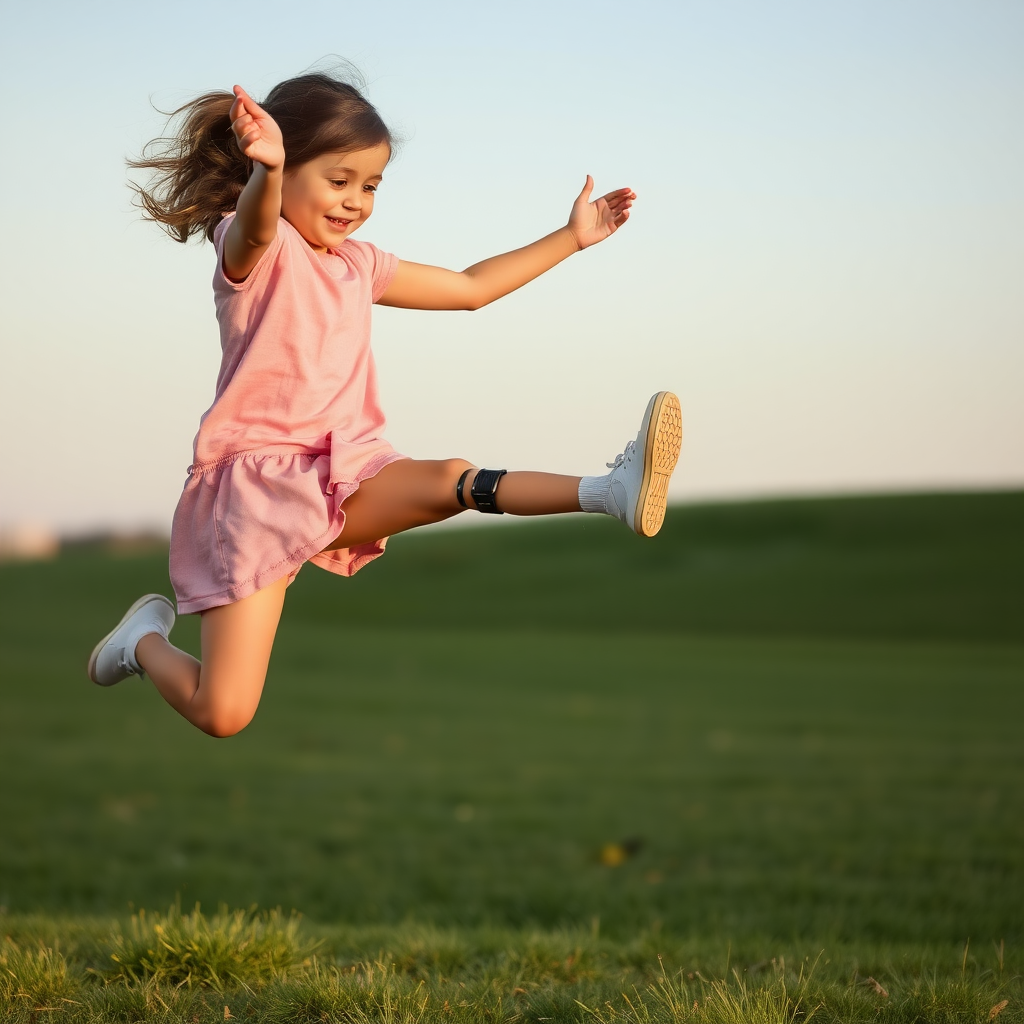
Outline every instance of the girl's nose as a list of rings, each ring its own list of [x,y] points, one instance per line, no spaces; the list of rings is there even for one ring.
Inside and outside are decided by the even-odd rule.
[[[346,193],[342,198],[342,204],[346,209],[357,210],[361,209],[363,196],[361,192]]]

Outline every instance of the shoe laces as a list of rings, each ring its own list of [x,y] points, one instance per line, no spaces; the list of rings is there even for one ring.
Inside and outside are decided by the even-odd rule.
[[[623,452],[616,456],[614,462],[605,463],[607,467],[612,470],[617,469],[624,465],[626,462],[631,461],[636,449],[636,442],[632,440],[627,443]]]
[[[129,661],[123,650],[122,653],[119,657],[116,664],[117,669],[133,676],[137,674],[136,670]]]

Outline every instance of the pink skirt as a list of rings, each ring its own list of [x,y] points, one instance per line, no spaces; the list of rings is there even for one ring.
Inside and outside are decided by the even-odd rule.
[[[307,560],[342,576],[349,576],[383,553],[387,538],[333,551],[322,550],[340,535],[346,518],[341,504],[366,480],[394,461],[404,458],[382,440],[367,445],[367,458],[351,479],[332,479],[330,451],[314,452],[293,445],[241,452],[215,462],[193,465],[173,518],[170,551],[170,575],[179,614],[194,613],[241,600],[283,578],[293,578]]]

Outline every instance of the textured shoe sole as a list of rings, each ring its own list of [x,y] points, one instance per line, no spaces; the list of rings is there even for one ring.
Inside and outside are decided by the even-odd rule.
[[[645,441],[643,478],[634,514],[633,529],[639,535],[649,537],[656,535],[662,526],[666,513],[668,485],[680,453],[682,438],[681,408],[677,395],[664,391],[654,395],[650,401],[640,431],[640,439]]]
[[[90,680],[98,685],[106,686],[115,685],[116,681],[112,683],[101,683],[95,676],[97,662],[100,654],[105,645],[109,642],[117,631],[138,611],[147,604],[153,601],[163,602],[173,609],[170,601],[162,595],[148,594],[135,601],[118,623],[93,649],[88,662],[87,670]]]

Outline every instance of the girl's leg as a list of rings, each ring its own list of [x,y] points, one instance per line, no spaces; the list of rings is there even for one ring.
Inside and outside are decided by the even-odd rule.
[[[462,459],[425,461],[405,459],[389,464],[376,475],[360,484],[359,488],[344,503],[346,522],[342,533],[328,549],[349,547],[446,519],[463,511],[456,497],[456,485],[464,472],[469,471],[463,486],[463,494],[469,508],[476,507],[470,492],[478,469]],[[513,515],[540,515],[581,511],[578,493],[581,478],[536,472],[508,472],[498,483],[496,497],[500,510]]]
[[[272,647],[283,605],[287,582],[285,578],[243,600],[203,612],[201,622],[202,663],[175,647],[159,633],[150,633],[140,639],[135,650],[135,658],[170,705],[191,723],[210,735],[220,737],[235,735],[251,721],[261,697]]]
[[[159,633],[148,633],[138,641],[134,657],[168,703],[192,724],[214,737],[232,736],[250,723],[259,703],[287,587],[285,578],[247,598],[203,612],[201,623],[202,662],[174,646]],[[342,535],[331,547],[352,546],[440,520],[463,511],[456,498],[456,483],[465,470],[470,470],[463,492],[472,508],[470,489],[476,470],[467,462],[456,460],[430,462],[403,460],[390,464],[365,483],[345,502],[346,524]],[[502,478],[499,489],[503,510],[523,515],[578,511],[578,478],[539,473],[511,473]]]
[[[665,390],[651,397],[636,437],[609,466],[611,472],[597,477],[577,477],[534,472],[509,472],[498,480],[494,498],[499,511],[516,515],[539,515],[583,511],[604,513],[618,518],[639,535],[651,537],[660,530],[665,514],[669,481],[679,456],[682,434],[679,398]],[[469,509],[476,506],[470,492],[478,469],[462,459],[435,461],[401,460],[390,464],[366,481],[343,503],[347,519],[342,533],[327,549],[349,547],[449,518],[463,510],[456,497],[456,482],[468,471],[462,492]]]

